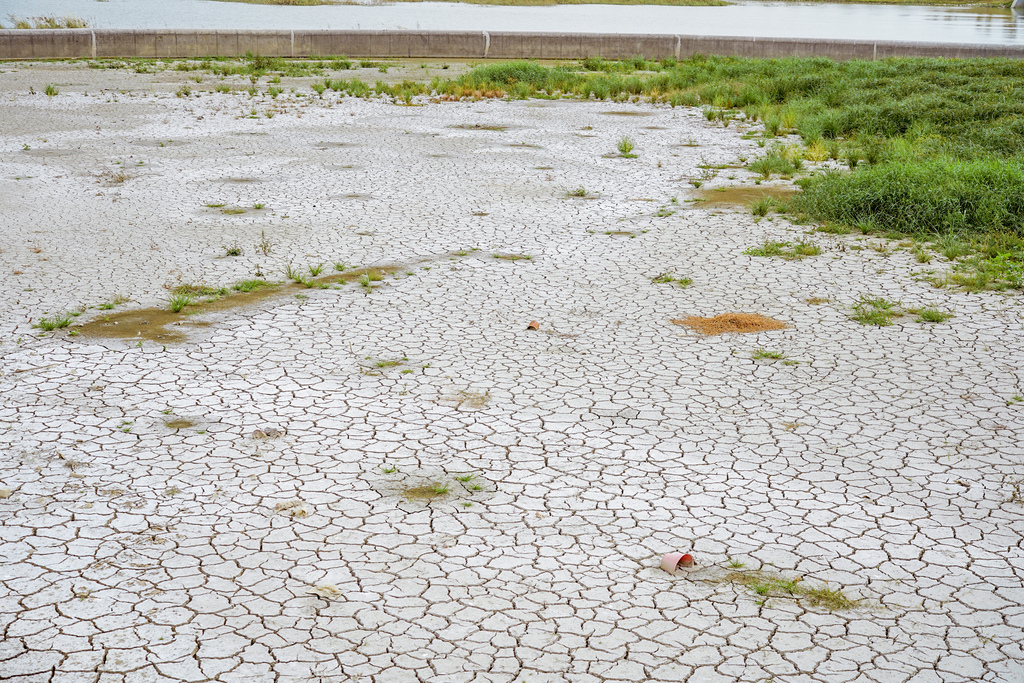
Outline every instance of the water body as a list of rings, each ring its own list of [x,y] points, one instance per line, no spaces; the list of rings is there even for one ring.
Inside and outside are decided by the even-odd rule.
[[[302,7],[271,6],[195,0],[2,0],[2,15],[28,16],[70,14],[87,19],[94,28],[305,29],[424,30],[631,33],[875,40],[1016,45],[1024,44],[1024,13],[1000,9],[880,5],[749,2],[723,7],[694,7],[579,5],[544,7],[486,6],[430,2]]]

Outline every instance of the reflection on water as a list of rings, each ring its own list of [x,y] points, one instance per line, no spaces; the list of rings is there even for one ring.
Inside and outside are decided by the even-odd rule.
[[[1012,10],[1000,8],[986,7],[950,7],[943,13],[930,17],[928,21],[954,21],[958,22],[968,20],[980,31],[986,31],[996,35],[1004,35],[1006,40],[1000,41],[1009,44],[1019,44],[1024,42],[1024,9],[1018,8]]]
[[[273,6],[190,0],[3,0],[3,13],[22,17],[48,14],[81,16],[98,28],[318,29],[431,30],[627,33],[811,38],[1002,44],[1024,44],[1024,13],[992,8],[968,8],[842,4],[748,2],[722,7],[689,7],[593,5],[571,5],[540,7],[464,5],[437,2],[320,6]]]

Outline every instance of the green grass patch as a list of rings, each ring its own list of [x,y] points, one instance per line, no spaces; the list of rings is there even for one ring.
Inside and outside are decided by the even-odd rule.
[[[636,154],[631,154],[635,147],[633,140],[627,136],[623,136],[617,144],[617,149],[621,156],[625,158],[636,158]]]
[[[668,272],[663,272],[652,278],[652,283],[657,284],[672,284],[681,288],[685,288],[692,284],[692,279],[688,277],[677,277]]]
[[[759,217],[764,217],[777,206],[777,200],[773,197],[768,195],[764,195],[750,203],[750,210],[752,215]]]
[[[852,609],[859,605],[860,601],[849,598],[839,589],[833,588],[826,584],[822,586],[811,586],[805,584],[802,577],[786,578],[777,572],[759,571],[745,571],[733,572],[725,577],[726,581],[743,585],[765,600],[769,598],[785,598],[805,601],[812,606],[820,607],[834,611],[842,611]]]
[[[172,292],[168,298],[168,308],[171,312],[178,313],[194,302],[195,297],[187,292]]]
[[[1015,159],[1003,159],[995,156],[974,160],[962,160],[946,154],[928,159],[900,159],[859,169],[855,173],[828,172],[811,179],[804,186],[804,192],[793,199],[794,208],[822,220],[852,225],[868,221],[886,230],[923,237],[933,236],[940,241],[948,234],[939,250],[953,260],[968,251],[963,239],[955,236],[1001,232],[1024,236],[1024,164]]]
[[[790,177],[799,171],[803,169],[803,162],[801,158],[785,151],[777,147],[770,150],[766,155],[751,162],[747,168],[752,171],[761,175],[763,179],[768,180],[774,173],[784,177]]]
[[[276,286],[275,284],[261,279],[248,279],[237,282],[231,288],[240,292],[249,292],[256,291],[263,288],[271,288]]]
[[[200,284],[182,284],[172,289],[171,293],[177,295],[187,295],[193,298],[205,297],[206,298],[219,298],[227,295],[231,292],[225,287],[212,287]]]
[[[939,323],[943,322],[955,316],[951,313],[933,308],[923,308],[918,311],[918,317],[917,322],[922,322]]]
[[[821,249],[818,245],[808,242],[791,243],[767,240],[760,245],[746,249],[743,253],[748,256],[765,257],[778,257],[789,260],[800,259],[809,256],[813,256],[821,254]]]
[[[1000,253],[995,256],[989,256],[983,253],[978,253],[971,258],[957,263],[952,271],[943,278],[934,282],[939,286],[950,285],[956,286],[971,292],[977,292],[989,290],[998,291],[1024,288],[1024,251],[1018,249],[1011,252]]]
[[[863,325],[887,326],[891,325],[893,319],[903,314],[899,302],[893,302],[880,298],[874,298],[861,296],[857,303],[853,307],[853,312],[851,319]]]
[[[69,326],[74,315],[70,313],[61,313],[46,317],[42,317],[32,326],[45,332],[52,331],[59,329],[65,328]]]

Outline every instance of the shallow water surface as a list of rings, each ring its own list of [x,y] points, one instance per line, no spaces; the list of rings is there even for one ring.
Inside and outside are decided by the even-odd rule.
[[[1004,44],[1024,44],[1024,13],[986,8],[751,2],[720,7],[619,6],[615,5],[569,5],[546,7],[489,6],[429,2],[301,7],[253,5],[205,0],[164,0],[158,4],[147,0],[5,0],[4,15],[26,16],[69,14],[86,18],[94,28],[310,29],[423,30],[630,33],[808,38]]]

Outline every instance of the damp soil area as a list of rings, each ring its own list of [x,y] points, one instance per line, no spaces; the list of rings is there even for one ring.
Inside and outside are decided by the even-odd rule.
[[[471,130],[501,131],[505,131],[517,127],[510,125],[486,124],[460,124],[456,125],[451,125],[447,127],[454,129]]]
[[[693,208],[743,207],[766,196],[770,197],[782,203],[790,200],[800,189],[793,186],[731,186],[724,188],[699,189],[692,192],[692,198],[698,200],[692,203]]]
[[[73,329],[82,337],[154,342],[164,344],[182,343],[187,341],[190,333],[211,325],[218,319],[217,315],[236,311],[262,303],[280,303],[287,296],[303,292],[308,289],[343,282],[356,282],[364,275],[391,274],[408,268],[409,264],[389,264],[348,270],[307,280],[309,285],[294,283],[269,283],[251,291],[230,290],[227,294],[200,299],[178,312],[158,307],[135,309],[101,315]],[[414,262],[421,263],[434,259],[426,258]]]
[[[446,497],[450,492],[448,486],[437,482],[416,486],[411,486],[405,489],[402,493],[404,498],[411,501],[422,501],[427,502]]]

